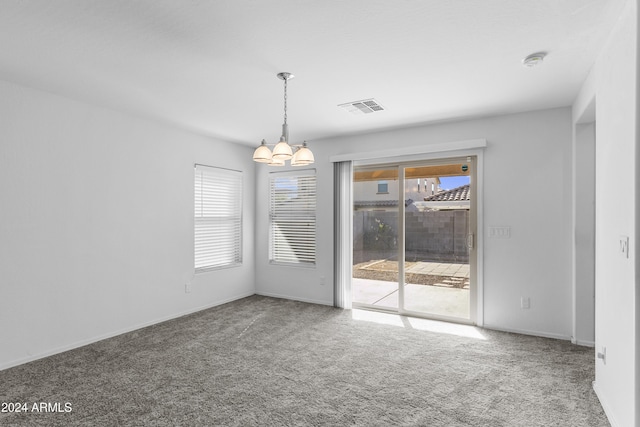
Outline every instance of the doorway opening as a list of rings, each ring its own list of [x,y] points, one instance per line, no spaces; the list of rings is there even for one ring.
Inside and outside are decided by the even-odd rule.
[[[475,288],[476,254],[475,245],[476,225],[475,156],[460,158],[370,166],[355,166],[353,173],[353,273],[351,285],[353,306],[394,312],[403,314],[469,323],[475,323]]]

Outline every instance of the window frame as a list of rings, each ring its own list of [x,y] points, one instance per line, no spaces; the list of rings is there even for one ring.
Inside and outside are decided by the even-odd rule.
[[[241,266],[243,262],[243,197],[244,177],[242,171],[199,164],[194,164],[194,259],[193,263],[195,274],[216,270]],[[202,264],[202,258],[207,258],[202,254],[197,252],[207,250],[215,252],[207,264]],[[204,190],[205,176],[209,183],[209,191],[205,194]],[[212,232],[208,235],[202,230],[206,227],[212,228]],[[221,205],[216,202],[221,200],[226,204]],[[204,215],[207,209],[210,215]],[[221,187],[222,182],[227,184]]]
[[[317,261],[317,176],[315,168],[300,170],[269,173],[268,208],[269,217],[268,232],[268,258],[269,264],[308,268],[315,268]],[[276,180],[290,180],[304,178],[307,184],[312,184],[312,200],[307,201],[311,203],[306,209],[302,209],[305,201],[287,207],[278,212],[274,199],[277,190],[275,186]],[[300,245],[299,249],[302,255],[300,259],[294,260],[299,256],[286,253],[278,254],[277,240],[285,238],[281,235],[276,238],[276,221],[285,221],[292,218],[298,222],[287,222],[289,230],[293,229],[305,220],[313,224],[304,231],[302,235],[310,237]]]

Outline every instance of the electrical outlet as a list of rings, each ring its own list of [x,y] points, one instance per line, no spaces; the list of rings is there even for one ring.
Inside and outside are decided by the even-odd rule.
[[[606,366],[606,347],[602,346],[601,351],[597,352],[597,358],[601,360]]]
[[[530,298],[528,297],[521,297],[521,308],[524,309],[530,309]]]
[[[320,276],[320,285],[325,285],[325,276]]]
[[[192,283],[189,282],[185,283],[185,293],[191,293],[191,284]]]

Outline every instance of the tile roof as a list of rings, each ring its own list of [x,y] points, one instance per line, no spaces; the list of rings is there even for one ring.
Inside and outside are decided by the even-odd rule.
[[[452,189],[442,191],[434,195],[424,198],[424,201],[447,201],[445,202],[454,201],[470,201],[470,184],[468,184]]]

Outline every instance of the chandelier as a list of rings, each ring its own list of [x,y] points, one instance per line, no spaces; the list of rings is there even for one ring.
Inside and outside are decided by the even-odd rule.
[[[295,76],[293,74],[286,72],[277,73],[278,78],[284,81],[284,122],[282,126],[282,134],[278,143],[274,146],[268,143],[263,139],[260,146],[254,151],[253,160],[262,163],[266,163],[271,166],[284,166],[286,160],[290,160],[291,166],[304,166],[314,163],[314,157],[312,152],[307,146],[306,141],[299,145],[295,145],[289,144],[289,138],[287,120],[287,82]],[[268,147],[273,146],[273,151]]]

